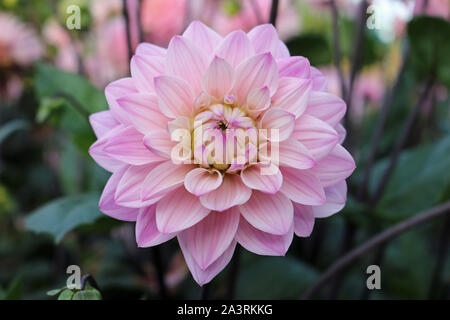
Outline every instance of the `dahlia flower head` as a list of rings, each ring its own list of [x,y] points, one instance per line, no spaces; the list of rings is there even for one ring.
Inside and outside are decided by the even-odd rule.
[[[97,163],[112,173],[101,196],[99,207],[102,212],[116,219],[136,222],[136,240],[139,247],[154,246],[177,237],[187,264],[196,282],[202,285],[212,280],[230,261],[237,243],[253,253],[274,256],[285,255],[295,235],[302,237],[310,236],[316,218],[327,217],[341,210],[346,202],[346,180],[355,168],[353,158],[341,145],[346,132],[339,123],[346,110],[345,102],[327,91],[327,79],[303,57],[292,57],[272,25],[258,25],[247,34],[238,30],[223,37],[196,20],[182,35],[173,37],[167,49],[146,43],[139,45],[131,62],[131,76],[109,84],[105,90],[110,109],[91,115],[90,121],[98,140],[90,147],[90,153]]]

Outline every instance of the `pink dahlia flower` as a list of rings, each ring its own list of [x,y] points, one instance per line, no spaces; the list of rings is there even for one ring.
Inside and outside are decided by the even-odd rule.
[[[272,25],[259,25],[247,33],[235,31],[223,37],[199,22],[192,22],[182,36],[174,36],[166,49],[145,43],[139,46],[131,62],[131,77],[112,82],[105,90],[110,109],[92,115],[90,120],[98,139],[90,148],[90,154],[100,165],[112,173],[100,199],[99,207],[102,212],[117,219],[136,222],[136,240],[139,247],[153,246],[177,237],[188,266],[195,280],[201,285],[207,283],[229,263],[237,243],[256,254],[277,256],[286,254],[295,233],[303,238],[311,233],[315,219],[330,216],[343,208],[346,200],[346,179],[356,168],[352,157],[340,144],[345,131],[339,123],[347,108],[341,99],[327,92],[326,78],[303,57],[291,57],[287,48],[279,39],[276,31]],[[241,140],[239,133],[248,134]]]

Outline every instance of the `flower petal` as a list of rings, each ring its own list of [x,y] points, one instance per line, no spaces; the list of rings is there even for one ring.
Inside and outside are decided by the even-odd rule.
[[[208,61],[206,53],[202,52],[191,40],[180,36],[174,36],[170,42],[167,50],[166,71],[170,74],[177,76],[187,81],[191,86],[194,91],[194,96],[201,92],[201,78],[208,66]]]
[[[324,158],[319,161],[315,167],[311,169],[314,173],[320,180],[323,186],[326,187],[331,186],[347,178],[351,175],[355,168],[355,164],[354,160],[350,154],[345,148],[340,145],[336,145],[334,149]]]
[[[309,169],[313,167],[316,163],[314,159],[309,151],[303,144],[296,140],[292,139],[287,140],[282,142],[279,146],[279,162],[281,166],[287,166],[299,169]]]
[[[241,178],[243,183],[249,188],[271,194],[275,194],[280,188],[282,184],[283,178],[280,171],[276,165],[270,164],[272,168],[268,168],[269,165],[261,163],[259,163],[250,166],[241,171]],[[266,172],[275,173],[273,174],[264,174],[264,168],[268,169]]]
[[[227,61],[217,56],[212,60],[212,61],[203,77],[202,82],[202,87],[209,95],[213,96],[217,99],[222,99],[229,91],[231,87],[233,78],[233,69]]]
[[[271,101],[269,89],[266,86],[262,88],[253,89],[249,94],[247,98],[247,103],[246,108],[249,115],[255,118],[261,113],[266,110],[270,107]]]
[[[112,157],[129,164],[136,165],[142,165],[163,160],[162,158],[149,150],[143,143],[143,135],[133,127],[129,126],[122,129],[115,133],[115,135],[110,137],[102,150]]]
[[[223,177],[223,181],[220,187],[206,195],[199,197],[202,205],[211,210],[220,211],[224,211],[236,205],[244,204],[250,197],[252,193],[251,189],[243,184],[239,175],[232,175],[228,174]]]
[[[220,257],[213,263],[207,268],[203,270],[198,265],[193,257],[185,247],[183,242],[179,240],[180,247],[182,251],[187,265],[195,281],[201,286],[209,282],[219,273],[223,270],[230,261],[233,255],[236,245],[236,241],[233,241],[230,245]]]
[[[158,96],[158,102],[161,112],[166,116],[173,119],[179,116],[191,116],[193,111],[194,96],[189,84],[181,78],[164,75],[165,76],[160,76],[154,79],[155,83],[155,90]]]
[[[271,108],[262,115],[260,122],[260,128],[269,130],[267,133],[270,141],[284,141],[290,137],[293,131],[295,123],[295,119],[294,115],[287,111],[279,108]],[[277,130],[278,135],[278,139],[272,137],[272,133],[276,133],[272,130]]]
[[[150,93],[154,91],[154,78],[164,73],[165,67],[165,57],[156,56],[146,57],[147,56],[134,55],[131,60],[130,67],[131,74],[135,84],[136,88],[142,93]]]
[[[324,92],[312,91],[310,97],[308,104],[308,108],[306,109],[305,114],[308,114],[328,123],[331,127],[335,127],[337,125],[344,115],[346,110],[346,105],[344,101],[338,97],[333,94]]]
[[[114,136],[117,132],[121,132],[125,127],[122,123],[113,129],[109,131],[100,138],[89,148],[89,153],[96,162],[98,164],[107,171],[114,172],[121,168],[125,163],[115,158],[104,152],[104,148],[108,141],[110,137]]]
[[[319,179],[312,174],[309,170],[299,170],[294,168],[282,167],[280,169],[283,175],[283,184],[280,191],[290,199],[295,202],[306,205],[321,205],[325,203],[326,199],[324,190]]]
[[[217,189],[222,183],[223,178],[221,173],[217,170],[208,170],[204,168],[197,168],[190,171],[186,176],[184,182],[185,188],[191,193],[199,197],[207,194],[212,191]]]
[[[272,98],[272,107],[278,107],[287,111],[295,115],[296,119],[303,114],[307,107],[308,102],[312,86],[311,80],[307,79],[301,79],[289,77],[284,77],[279,79],[278,85],[278,90]]]
[[[190,165],[179,165],[173,164],[171,159],[160,164],[153,169],[147,176],[144,182],[142,187],[142,191],[141,195],[142,201],[146,201],[158,198],[177,188],[181,186],[184,182],[185,177],[188,172],[194,168]]]
[[[311,78],[313,82],[313,90],[327,92],[328,90],[328,80],[326,76],[319,70],[311,65]]]
[[[227,35],[222,42],[218,48],[215,54],[220,57],[228,61],[234,68],[238,66],[241,62],[254,55],[254,50],[252,45],[246,34],[240,30],[236,30]]]
[[[150,43],[140,43],[136,49],[136,55],[145,57],[154,56],[165,57],[166,53],[167,53],[167,49],[164,48]]]
[[[293,203],[294,209],[294,231],[297,236],[302,237],[309,237],[312,232],[314,225],[314,212],[311,206],[305,206],[297,203]]]
[[[162,233],[157,229],[156,222],[156,205],[152,205],[147,207],[141,208],[138,215],[136,223],[135,231],[136,235],[136,240],[138,247],[149,247],[158,245],[167,241],[171,239],[176,236],[176,233]]]
[[[286,53],[285,47],[281,44],[276,30],[272,24],[263,24],[255,27],[247,34],[254,48],[256,53],[270,52],[276,59],[280,58],[284,58],[289,56],[289,52]]]
[[[271,95],[277,90],[278,74],[277,67],[275,61],[270,53],[264,53],[252,57],[240,63],[235,71],[233,88],[231,91],[237,98],[240,103],[246,103],[249,93],[254,89],[267,86]]]
[[[337,184],[326,188],[325,187],[326,203],[320,206],[316,206],[312,207],[314,212],[314,216],[317,218],[323,218],[328,217],[342,210],[345,206],[347,194],[347,185],[345,181],[342,181]]]
[[[337,145],[339,138],[337,132],[329,125],[325,122],[317,118],[305,114],[296,120],[294,131],[292,137],[301,142],[315,159],[318,160],[326,156]]]
[[[156,219],[158,230],[164,233],[174,233],[188,228],[199,222],[209,214],[210,210],[202,206],[198,198],[185,190],[184,188],[179,188],[172,191],[159,201],[156,206]]]
[[[202,220],[190,228],[180,233],[178,237],[179,241],[184,243],[184,247],[188,250],[200,268],[205,269],[208,267],[221,256],[230,245],[233,242],[239,223],[240,214],[237,208],[232,208],[224,212],[212,212]]]
[[[131,124],[125,111],[117,104],[117,99],[126,95],[136,93],[138,92],[135,86],[134,82],[132,78],[125,78],[118,80],[111,83],[105,88],[105,96],[111,111],[113,114],[115,119],[121,123],[127,125]]]
[[[89,118],[90,123],[92,127],[97,138],[100,138],[106,134],[106,133],[114,128],[120,124],[114,117],[112,112],[109,110],[105,110],[107,111],[101,111],[90,115]]]
[[[253,191],[252,196],[247,202],[239,207],[240,211],[245,219],[254,227],[265,232],[277,235],[282,235],[287,233],[291,227],[293,222],[293,207],[292,203],[289,199],[279,192],[273,195],[266,194],[258,191]]]
[[[133,94],[127,95],[118,99],[117,102],[126,112],[129,119],[133,126],[144,135],[154,130],[166,130],[169,118],[165,117],[161,112],[158,105],[158,97],[154,94],[145,94],[139,93],[137,94]]]
[[[114,197],[118,183],[128,168],[128,166],[123,166],[120,170],[116,171],[109,179],[104,189],[100,198],[99,205],[99,210],[109,216],[119,220],[126,221],[136,221],[137,217],[138,217],[139,209],[135,208],[129,208],[118,205],[115,201],[115,197]]]
[[[295,57],[290,57],[277,60],[277,63],[280,77],[292,77],[304,79],[310,79],[311,74],[311,70],[309,61],[307,58],[299,56],[293,56]]]
[[[143,142],[145,146],[155,153],[162,157],[166,159],[170,159],[173,148],[176,146],[177,142],[171,140],[170,134],[165,130],[156,130],[149,133],[144,137]]]
[[[183,34],[183,37],[189,39],[198,46],[201,51],[211,55],[222,40],[222,37],[216,32],[202,23],[198,21],[194,21],[190,23],[190,24]]]
[[[240,219],[239,227],[236,235],[236,239],[240,245],[241,245],[247,250],[259,255],[276,256],[284,256],[293,240],[293,225],[291,225],[289,231],[282,235],[276,235],[264,232],[255,228],[244,219]]]

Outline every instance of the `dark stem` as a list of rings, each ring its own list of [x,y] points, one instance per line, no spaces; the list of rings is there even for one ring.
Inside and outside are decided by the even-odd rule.
[[[361,200],[366,199],[368,191],[368,186],[370,182],[371,173],[381,138],[386,122],[387,118],[392,106],[393,102],[393,97],[394,93],[398,91],[406,69],[407,62],[409,55],[409,48],[405,47],[403,54],[403,62],[395,81],[391,89],[388,89],[383,101],[380,114],[376,126],[375,131],[373,135],[371,140],[371,144],[369,153],[365,167],[361,187],[359,190],[358,197]]]
[[[241,247],[237,244],[233,258],[231,263],[230,276],[227,288],[226,299],[230,300],[234,299],[238,274],[240,263]]]
[[[391,156],[389,164],[382,177],[370,202],[371,207],[375,207],[379,200],[382,196],[385,190],[390,178],[392,173],[396,166],[401,151],[405,145],[423,105],[426,100],[433,85],[433,79],[430,79],[426,84],[420,96],[416,105],[406,121],[406,123],[401,135],[397,141]]]
[[[272,0],[272,4],[271,7],[269,23],[270,23],[275,27],[276,27],[276,23],[278,11],[279,1],[277,0]]]
[[[414,227],[422,224],[436,217],[449,213],[450,207],[450,201],[420,213],[382,232],[368,240],[339,259],[328,268],[322,275],[317,282],[302,295],[301,299],[310,299],[325,285],[339,273],[360,257],[366,254],[375,248],[391,240],[406,231]]]
[[[346,97],[346,85],[341,65],[342,54],[340,45],[340,41],[339,22],[338,23],[339,18],[338,11],[335,0],[330,0],[330,3],[332,15],[333,37],[332,39],[333,43],[333,57],[335,67],[337,71],[340,82],[341,88],[341,93],[344,100]]]
[[[159,289],[159,295],[161,299],[165,299],[167,295],[167,291],[165,281],[165,274],[161,256],[160,249],[158,246],[155,246],[150,249],[152,249],[152,253],[153,263],[155,267]]]
[[[438,245],[436,263],[433,273],[430,287],[428,295],[429,299],[440,299],[440,290],[441,289],[439,285],[441,282],[448,252],[450,245],[450,214],[445,219],[444,225],[441,232]]]
[[[142,26],[142,16],[141,14],[142,0],[138,0],[137,7],[137,11],[136,15],[137,19],[138,31],[139,43],[145,42],[144,41],[144,34]]]
[[[201,300],[209,300],[209,291],[210,291],[209,289],[210,285],[208,284],[206,284],[201,287]]]
[[[73,96],[72,95],[65,92],[58,92],[53,96],[56,98],[62,98],[68,101],[85,119],[89,121],[89,114],[80,102]]]
[[[130,25],[129,12],[127,4],[127,0],[122,0],[123,12],[123,16],[125,21],[126,29],[127,46],[128,52],[128,57],[130,61],[131,59],[133,54],[132,45],[131,34]]]

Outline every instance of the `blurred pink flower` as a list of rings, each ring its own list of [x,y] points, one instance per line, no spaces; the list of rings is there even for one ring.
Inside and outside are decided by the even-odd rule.
[[[72,42],[69,34],[67,30],[59,24],[57,20],[49,19],[45,24],[42,31],[45,42],[56,47],[57,51],[56,57],[54,62],[57,67],[70,72],[76,72],[78,68],[78,62],[77,58],[76,49]]]
[[[428,1],[421,0],[417,0],[414,9],[414,15],[424,14],[432,16],[441,17],[445,19],[450,19],[450,0],[426,0]],[[425,9],[424,7],[427,2],[427,6]]]
[[[120,220],[136,221],[136,240],[139,247],[153,246],[177,237],[188,266],[195,280],[201,285],[210,282],[230,261],[237,243],[257,254],[278,256],[286,253],[295,234],[302,237],[309,236],[312,231],[315,219],[330,216],[345,206],[347,189],[345,180],[355,169],[353,158],[340,144],[346,132],[339,123],[345,112],[345,102],[326,90],[326,78],[303,57],[291,57],[272,25],[259,25],[249,32],[235,31],[224,37],[199,22],[192,22],[182,36],[174,36],[166,49],[147,43],[139,45],[131,62],[131,77],[112,82],[105,90],[110,109],[91,115],[90,120],[98,140],[90,147],[90,154],[101,166],[113,173],[104,189],[99,205],[101,212]],[[227,136],[243,130],[252,132],[266,128],[269,140],[247,140],[234,146],[234,139]],[[217,140],[238,150],[223,162],[216,144],[204,139],[208,134],[218,136]],[[279,162],[262,151],[273,146],[279,146]],[[184,133],[182,142],[172,140],[180,131]],[[188,157],[179,156],[179,150],[188,152]],[[243,156],[246,161],[236,162],[238,156]]]

